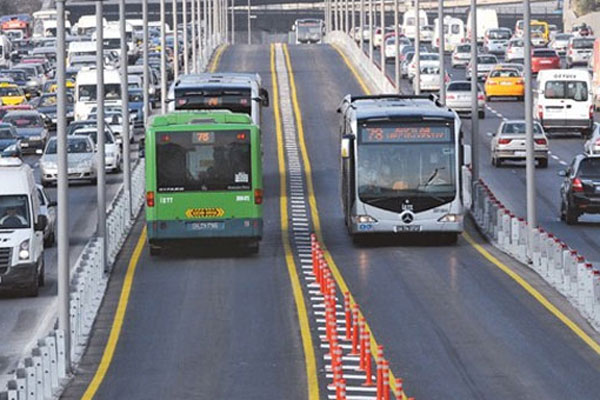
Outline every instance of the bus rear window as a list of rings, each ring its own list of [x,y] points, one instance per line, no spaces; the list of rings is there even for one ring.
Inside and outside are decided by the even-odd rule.
[[[251,115],[251,93],[250,89],[210,89],[203,88],[201,89],[178,89],[175,93],[175,109],[180,110],[191,109],[195,110],[204,109],[223,109],[246,114]]]
[[[156,133],[156,156],[157,192],[214,191],[238,191],[251,189],[251,147],[249,130],[236,130],[234,131],[211,131]]]

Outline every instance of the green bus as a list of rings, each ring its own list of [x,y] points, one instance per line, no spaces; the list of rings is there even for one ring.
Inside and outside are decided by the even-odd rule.
[[[261,147],[261,132],[248,115],[235,113],[227,110],[212,111],[178,111],[154,117],[148,127],[145,140],[146,160],[146,214],[148,239],[151,255],[159,255],[162,249],[170,245],[186,242],[192,244],[202,241],[231,242],[248,246],[249,251],[258,253],[263,227],[262,213],[263,193]]]

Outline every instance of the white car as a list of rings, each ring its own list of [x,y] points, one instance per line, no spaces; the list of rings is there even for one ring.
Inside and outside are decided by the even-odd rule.
[[[554,39],[551,42],[549,47],[553,49],[561,56],[567,55],[566,54],[569,42],[573,35],[568,33],[560,33],[555,35]]]
[[[595,155],[600,155],[600,124],[595,123],[593,132],[591,136],[584,144],[584,150],[586,154]]]
[[[454,51],[452,53],[451,59],[451,63],[453,68],[460,67],[466,67],[470,61],[471,55],[471,44],[463,44],[455,47]]]
[[[458,113],[471,114],[471,82],[465,80],[463,81],[453,81],[448,84],[446,88],[446,105],[450,108]],[[485,96],[480,85],[478,83],[478,115],[481,119],[485,118]]]
[[[491,135],[493,136],[491,143],[491,159],[492,165],[499,167],[503,161],[512,160],[520,161],[526,158],[525,120],[509,120],[501,123],[496,133]],[[549,151],[548,140],[543,129],[539,122],[534,122],[534,150],[535,158],[541,168],[546,168],[548,165],[548,149]]]
[[[439,69],[440,63],[439,53],[420,53],[420,67],[422,68],[428,66],[438,67]],[[415,77],[417,69],[416,61],[416,57],[414,57],[408,66],[408,79],[412,79]]]
[[[520,61],[524,60],[524,43],[522,39],[511,39],[508,44],[505,55],[505,61],[508,62]]]
[[[421,26],[420,37],[421,42],[426,42],[431,43],[433,39],[434,33],[434,27],[431,25]]]
[[[97,184],[96,161],[96,154],[92,140],[88,136],[75,135],[67,137],[68,181],[89,181],[93,184]],[[56,137],[51,137],[40,160],[41,177],[42,185],[45,186],[56,183],[58,173],[57,142]]]
[[[384,48],[384,52],[386,61],[394,60],[396,55],[396,42],[393,36],[386,39]],[[398,45],[399,51],[402,46],[411,44],[410,40],[401,36],[398,40]]]
[[[511,30],[507,28],[497,28],[495,29],[488,29],[485,34],[484,41],[484,49],[487,53],[496,54],[504,54],[507,48],[509,41],[511,37]]]
[[[413,79],[413,89],[416,93],[417,89],[417,84],[420,84],[420,91],[440,91],[440,66],[431,66],[421,66],[420,71],[420,82],[418,83],[416,79]],[[444,80],[446,82],[450,79],[446,72]]]
[[[547,45],[547,41],[543,34],[538,32],[532,32],[531,35],[531,43],[533,47],[544,47]]]
[[[592,37],[572,37],[569,41],[567,50],[566,59],[567,68],[570,68],[575,65],[587,64],[588,60],[592,56],[594,47],[594,43],[595,39]]]
[[[113,135],[108,129],[105,129],[105,170],[112,172],[120,172],[121,168],[121,162],[122,160],[120,148]],[[97,148],[97,128],[93,127],[78,128],[71,133],[74,135],[86,136],[90,137],[94,144],[95,148]]]
[[[498,63],[498,59],[494,55],[486,54],[482,54],[477,56],[477,67],[476,76],[479,81],[484,81],[489,73]],[[472,68],[470,62],[467,67],[465,75],[467,79],[471,79],[473,73]]]
[[[36,185],[39,201],[40,208],[39,215],[43,215],[47,218],[47,223],[44,232],[44,247],[50,247],[54,245],[55,241],[56,207],[57,204],[56,201],[51,201],[47,195],[42,185]]]

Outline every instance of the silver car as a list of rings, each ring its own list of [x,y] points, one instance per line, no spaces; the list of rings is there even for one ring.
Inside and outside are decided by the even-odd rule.
[[[509,41],[508,46],[506,50],[505,57],[505,61],[508,62],[520,61],[524,60],[524,41],[521,39],[513,39]]]
[[[494,55],[486,54],[482,54],[477,56],[477,67],[476,76],[479,81],[484,81],[489,73],[498,63],[498,59]],[[465,75],[466,79],[471,79],[473,73],[471,65],[469,62]]]
[[[74,135],[67,138],[68,166],[68,177],[69,181],[89,181],[96,185],[97,179],[96,158],[96,154],[94,150],[94,144],[89,136]],[[57,179],[58,169],[57,142],[56,137],[52,137],[48,142],[43,155],[40,160],[41,177],[42,185],[45,186],[56,183]]]
[[[461,113],[471,114],[471,81],[451,81],[446,87],[446,105],[458,113],[463,114]],[[478,85],[478,112],[479,118],[485,118],[485,97],[480,85]]]
[[[44,246],[49,247],[53,246],[55,242],[55,232],[56,216],[56,212],[55,208],[57,204],[56,201],[50,201],[42,185],[37,185],[37,190],[40,206],[39,215],[43,215],[46,216],[47,222],[46,226],[44,230]]]
[[[591,37],[572,37],[569,41],[566,57],[567,68],[570,68],[575,65],[586,64],[591,56],[593,52],[595,38]]]
[[[462,44],[455,47],[454,51],[452,52],[451,61],[453,68],[460,67],[466,67],[470,61],[471,55],[471,48],[470,44]]]
[[[551,42],[549,47],[553,49],[561,56],[565,56],[566,54],[569,42],[573,35],[568,33],[561,33],[557,34]]]
[[[508,120],[501,123],[496,133],[489,133],[493,137],[491,141],[491,161],[494,166],[499,167],[503,161],[512,160],[516,161],[525,160],[526,156],[525,120]],[[540,168],[546,168],[548,165],[548,140],[541,125],[537,122],[534,122],[534,154]]]
[[[590,138],[585,142],[584,146],[584,150],[586,154],[595,155],[600,155],[600,124],[596,123],[595,122],[593,132]]]
[[[496,54],[504,54],[505,52],[512,34],[511,30],[507,28],[499,28],[495,29],[489,29],[486,31],[484,43],[484,48],[487,53]]]

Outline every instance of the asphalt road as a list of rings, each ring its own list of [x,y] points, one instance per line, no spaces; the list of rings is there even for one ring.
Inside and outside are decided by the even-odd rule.
[[[395,373],[404,377],[410,396],[428,399],[463,398],[485,399],[516,398],[521,399],[596,398],[600,385],[595,378],[600,371],[600,358],[511,280],[488,262],[463,239],[451,247],[429,245],[423,241],[375,243],[361,247],[354,246],[345,231],[340,206],[338,152],[338,117],[334,110],[346,93],[360,93],[359,87],[335,51],[327,46],[310,47],[290,47],[315,180],[316,192],[326,243],[378,339],[385,347],[387,356]]]
[[[281,241],[279,205],[279,186],[273,111],[268,108],[263,110],[264,180],[264,234],[259,255],[254,256],[236,255],[235,249],[220,247],[174,250],[159,258],[151,257],[146,245],[141,257],[131,292],[127,312],[115,354],[107,374],[96,395],[95,399],[144,399],[153,398],[192,399],[307,399],[305,367],[295,305],[287,270]],[[265,86],[271,93],[271,81],[268,46],[242,46],[229,47],[223,54],[219,66],[220,71],[259,72]],[[64,399],[80,398],[89,381],[84,376],[75,380],[67,390]],[[111,320],[101,320],[96,324],[95,334],[110,328]],[[82,364],[86,365],[97,355],[96,348],[85,354]],[[113,304],[103,304],[102,313]]]
[[[35,298],[21,297],[13,293],[2,293],[0,299],[0,365],[0,384],[5,373],[13,369],[26,350],[34,345],[36,340],[52,328],[57,314],[57,258],[56,247],[54,246],[45,250],[46,285],[40,289],[39,297]],[[94,235],[96,228],[97,203],[96,198],[96,187],[86,183],[70,185],[69,201],[70,253],[71,266],[75,262],[89,238]],[[122,182],[122,174],[108,174],[107,179],[107,205],[112,200]],[[38,165],[39,156],[25,156],[25,161],[33,167],[36,180],[40,181]],[[49,199],[56,200],[56,188],[46,188]]]

